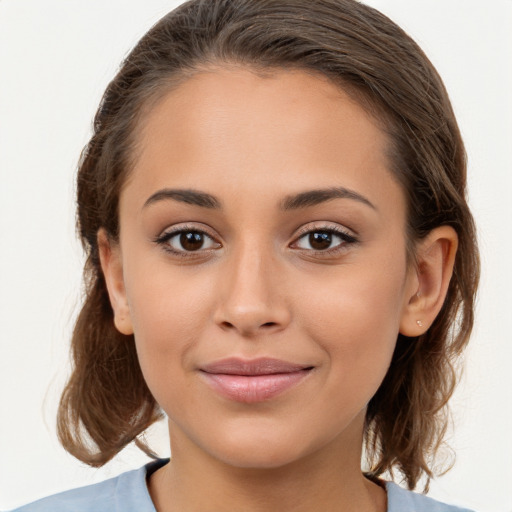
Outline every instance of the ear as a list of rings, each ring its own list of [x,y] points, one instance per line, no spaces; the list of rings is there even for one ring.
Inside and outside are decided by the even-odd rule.
[[[409,337],[416,337],[426,332],[435,319],[442,307],[446,296],[453,270],[458,243],[458,235],[451,226],[441,226],[431,231],[416,247],[416,264],[411,270],[411,274],[408,279],[406,299],[400,324],[400,333]]]
[[[128,335],[133,334],[133,330],[130,313],[124,282],[121,253],[119,243],[113,243],[104,229],[100,229],[97,235],[97,239],[101,266],[105,279],[110,301],[114,314],[114,323],[118,331],[123,334]]]

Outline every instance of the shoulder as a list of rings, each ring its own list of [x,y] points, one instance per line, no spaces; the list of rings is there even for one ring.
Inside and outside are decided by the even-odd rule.
[[[386,482],[386,489],[388,497],[388,512],[473,512],[467,509],[443,503],[421,494],[406,490],[392,482]]]
[[[136,470],[125,472],[118,476],[99,483],[59,493],[39,500],[16,509],[10,512],[119,512],[156,512],[146,485],[146,476],[168,462],[164,460],[159,460],[150,463]]]

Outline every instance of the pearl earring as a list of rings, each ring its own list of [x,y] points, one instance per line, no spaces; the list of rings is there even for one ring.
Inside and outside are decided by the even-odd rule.
[[[421,320],[417,320],[416,322],[419,327],[423,327],[423,324]]]

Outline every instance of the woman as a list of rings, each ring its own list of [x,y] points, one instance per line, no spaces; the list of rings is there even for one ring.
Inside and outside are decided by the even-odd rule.
[[[421,477],[433,477],[432,459],[445,429],[444,407],[454,387],[453,361],[467,343],[473,320],[473,302],[478,276],[478,259],[472,218],[465,201],[465,153],[442,81],[418,47],[398,27],[374,10],[352,1],[190,1],[163,18],[137,45],[106,92],[95,119],[95,132],[83,154],[78,177],[78,217],[80,233],[89,257],[86,264],[87,297],[76,325],[73,340],[75,370],[63,394],[59,415],[60,440],[69,452],[93,466],[102,465],[133,440],[150,453],[137,437],[165,412],[169,424],[172,458],[99,485],[40,501],[25,510],[111,510],[113,500],[120,500],[125,510],[304,510],[431,510],[434,502],[378,479],[385,471],[399,470],[413,490]],[[363,445],[369,463],[363,475],[360,462]]]

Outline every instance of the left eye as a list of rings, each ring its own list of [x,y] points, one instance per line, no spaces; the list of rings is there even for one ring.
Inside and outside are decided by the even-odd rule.
[[[310,231],[301,236],[294,245],[301,249],[304,249],[318,251],[326,251],[335,248],[337,248],[346,243],[351,243],[355,242],[355,239],[349,235],[344,233],[340,233],[334,230],[326,229],[324,230],[316,230]]]

